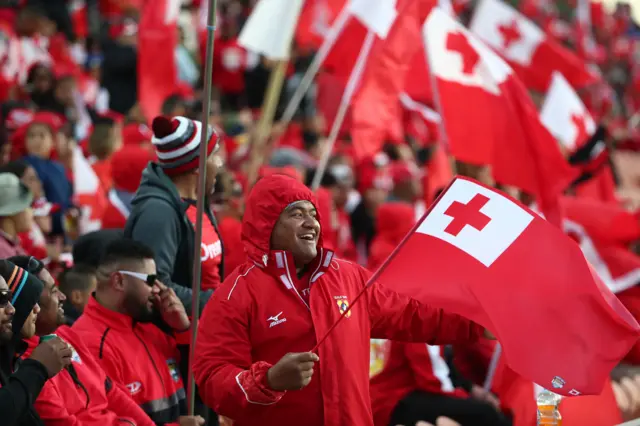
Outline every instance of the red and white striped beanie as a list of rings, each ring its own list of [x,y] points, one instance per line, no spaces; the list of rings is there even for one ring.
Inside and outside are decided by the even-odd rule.
[[[200,144],[201,140],[202,123],[178,115],[172,119],[164,116],[158,116],[153,121],[152,125],[153,135],[152,142],[155,148],[159,164],[167,175],[179,175],[194,170],[198,168]],[[217,150],[219,138],[212,126],[208,126],[208,143],[207,156]]]

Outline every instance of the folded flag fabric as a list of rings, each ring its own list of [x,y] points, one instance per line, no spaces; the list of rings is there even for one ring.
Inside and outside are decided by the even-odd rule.
[[[488,328],[500,340],[506,362],[518,374],[561,395],[599,394],[611,369],[624,357],[640,336],[640,326],[616,297],[602,282],[587,262],[579,246],[559,229],[520,203],[498,191],[467,178],[457,176],[376,275],[379,282],[415,299],[466,317]]]

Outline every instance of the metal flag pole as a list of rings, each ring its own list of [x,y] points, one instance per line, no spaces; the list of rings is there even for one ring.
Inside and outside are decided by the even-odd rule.
[[[195,403],[195,384],[193,374],[194,351],[197,335],[199,312],[201,281],[201,248],[204,208],[207,196],[204,192],[206,184],[206,164],[208,149],[208,126],[211,104],[212,80],[212,64],[214,49],[214,41],[216,18],[217,0],[208,0],[207,34],[206,56],[204,80],[204,94],[202,118],[202,127],[199,157],[197,199],[197,214],[196,219],[193,264],[191,331],[191,343],[189,353],[188,382],[187,397],[189,415],[194,415]]]

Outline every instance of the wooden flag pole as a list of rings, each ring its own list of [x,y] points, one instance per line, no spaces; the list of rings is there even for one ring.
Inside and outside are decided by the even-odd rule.
[[[217,0],[209,0],[207,23],[207,38],[204,83],[204,97],[202,117],[202,128],[199,155],[197,198],[197,212],[196,219],[193,264],[191,331],[191,343],[189,353],[188,382],[187,392],[188,414],[194,416],[195,402],[195,383],[193,375],[194,351],[197,335],[199,313],[201,282],[201,246],[204,209],[208,194],[205,193],[206,181],[206,164],[208,149],[208,128],[211,104],[212,80],[212,65],[214,49],[214,38],[216,19]]]
[[[270,134],[285,78],[288,64],[288,60],[281,60],[276,62],[271,71],[269,82],[261,110],[261,115],[251,150],[249,166],[247,173],[249,188],[257,181],[259,167],[267,154],[267,149]]]

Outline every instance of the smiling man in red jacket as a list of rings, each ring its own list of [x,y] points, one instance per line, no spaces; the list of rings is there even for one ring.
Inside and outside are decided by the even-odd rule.
[[[347,308],[369,280],[370,274],[363,268],[337,258],[322,246],[321,223],[311,191],[296,180],[282,175],[271,175],[258,181],[249,196],[243,222],[242,237],[248,257],[247,261],[228,277],[205,308],[199,328],[194,368],[195,377],[204,401],[219,413],[234,420],[234,426],[272,425],[283,426],[304,424],[308,426],[373,426],[369,395],[369,337],[442,344],[472,340],[483,334],[482,328],[462,318],[408,299],[381,285],[374,284],[319,347],[317,355],[309,352]]]

